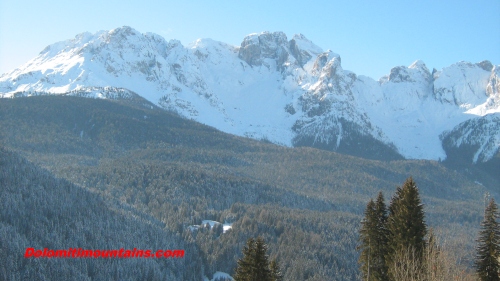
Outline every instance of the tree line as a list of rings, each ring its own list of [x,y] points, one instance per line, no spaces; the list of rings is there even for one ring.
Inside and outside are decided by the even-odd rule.
[[[285,280],[360,280],[360,272],[357,265],[359,254],[355,249],[358,242],[357,235],[366,202],[376,191],[391,192],[390,186],[401,183],[409,173],[419,179],[427,210],[426,219],[429,225],[438,226],[448,243],[456,243],[454,254],[463,257],[474,248],[474,236],[481,217],[480,194],[486,191],[494,192],[498,184],[475,178],[485,186],[472,183],[464,174],[447,169],[436,162],[411,160],[385,162],[368,160],[307,148],[286,148],[228,135],[159,110],[110,101],[65,97],[33,97],[24,99],[1,100],[0,105],[0,144],[31,162],[30,166],[41,167],[54,178],[64,180],[93,195],[94,201],[104,208],[94,215],[87,214],[88,204],[73,204],[61,209],[46,208],[46,213],[16,206],[21,203],[33,206],[47,199],[58,202],[84,197],[67,192],[50,182],[36,185],[53,186],[57,194],[29,197],[20,193],[35,191],[34,184],[24,185],[29,173],[4,173],[5,178],[20,181],[13,184],[6,180],[0,181],[0,186],[12,186],[12,194],[4,195],[0,216],[19,226],[20,235],[39,235],[26,241],[39,241],[45,248],[47,241],[58,241],[62,245],[74,245],[73,240],[63,240],[67,236],[92,248],[117,244],[108,238],[110,232],[123,233],[115,236],[132,245],[150,245],[147,241],[165,241],[186,249],[193,261],[183,260],[181,265],[171,268],[179,280],[199,280],[201,276],[211,276],[218,271],[233,273],[248,238],[262,236],[268,244],[270,258],[279,260]],[[143,279],[146,270],[136,271],[132,265],[117,268],[93,261],[85,261],[81,273],[96,279],[93,272],[120,271],[120,279]],[[158,223],[160,229],[148,230],[147,223],[140,227],[125,227],[103,213],[116,213],[116,203],[139,218]],[[195,232],[190,230],[190,225],[199,225],[205,219],[233,223],[232,230],[222,234],[219,228],[201,228]],[[125,235],[124,229],[144,229],[163,239],[143,240]],[[169,275],[163,267],[147,261],[153,275],[162,278]],[[29,272],[20,263],[4,271]],[[53,268],[45,266],[32,274],[56,276],[43,271]],[[67,222],[87,229],[58,227]],[[69,273],[76,268],[57,266]],[[18,253],[18,250],[0,251],[0,253]],[[0,159],[1,163],[13,166],[11,162]],[[63,223],[57,223],[64,215],[68,216]],[[26,198],[32,198],[31,203],[23,203]],[[1,235],[7,242],[10,235]]]
[[[426,226],[425,215],[417,186],[414,180],[410,176],[401,187],[397,187],[388,207],[385,205],[383,194],[379,193],[375,201],[371,199],[367,204],[359,233],[360,244],[358,248],[360,252],[359,262],[363,280],[371,281],[386,280],[410,280],[415,281],[426,280],[430,281],[439,280],[476,280],[477,276],[482,281],[500,281],[500,233],[498,207],[492,198],[487,206],[477,241],[477,250],[474,265],[476,276],[464,269],[459,267],[439,244],[436,235]]]

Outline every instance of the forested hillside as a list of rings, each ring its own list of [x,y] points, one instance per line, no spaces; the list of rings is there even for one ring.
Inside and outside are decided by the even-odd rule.
[[[9,280],[165,280],[199,279],[201,260],[198,255],[193,255],[197,247],[192,243],[187,243],[179,234],[164,228],[164,224],[150,216],[136,211],[131,207],[110,198],[105,198],[65,180],[55,178],[48,172],[35,166],[16,154],[0,148],[0,196],[2,203],[0,215],[0,279]],[[163,248],[185,248],[188,255],[182,259],[94,259],[90,258],[78,259],[65,258],[57,259],[44,258],[38,259],[24,258],[25,250],[30,247],[37,249],[66,249],[70,248],[103,249]],[[188,266],[194,265],[194,271],[184,270]]]
[[[359,278],[356,249],[361,218],[367,201],[381,191],[389,198],[396,188],[410,175],[418,183],[429,225],[453,247],[464,265],[472,262],[475,236],[481,220],[485,193],[498,197],[498,181],[486,173],[478,173],[471,167],[450,169],[437,162],[419,160],[375,161],[309,148],[286,148],[263,142],[232,136],[149,105],[142,106],[122,100],[113,101],[71,97],[41,96],[0,100],[0,144],[6,148],[1,151],[2,200],[9,204],[2,204],[2,233],[14,233],[2,236],[1,252],[17,262],[1,267],[18,271],[19,279],[28,274],[53,276],[54,270],[66,270],[66,276],[76,268],[82,278],[110,279],[119,272],[121,280],[148,279],[143,271],[134,271],[137,266],[156,278],[171,276],[185,280],[200,280],[202,276],[210,277],[217,271],[233,274],[243,246],[250,237],[262,236],[269,245],[269,254],[280,262],[286,280],[351,280]],[[186,249],[186,258],[177,260],[70,260],[23,259],[25,247],[77,247],[93,249],[129,247]],[[204,219],[232,225],[231,229],[223,233],[221,224],[212,227],[201,224]],[[27,267],[31,263],[48,263],[32,272]],[[29,230],[35,226],[42,231]]]

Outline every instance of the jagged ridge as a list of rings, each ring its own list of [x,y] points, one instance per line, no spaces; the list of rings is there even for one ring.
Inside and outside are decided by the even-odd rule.
[[[388,75],[377,81],[342,69],[340,56],[330,51],[324,51],[302,35],[295,35],[290,41],[283,32],[252,34],[244,38],[241,46],[232,46],[209,39],[201,39],[185,47],[177,40],[168,41],[152,33],[143,34],[129,27],[123,27],[114,30],[80,34],[73,39],[50,45],[35,58],[19,68],[0,77],[0,96],[11,97],[18,92],[35,91],[61,94],[91,87],[107,87],[127,89],[164,108],[232,134],[266,140],[287,146],[307,145],[335,150],[377,159],[404,157],[422,159],[445,159],[446,155],[440,136],[462,125],[470,119],[500,112],[500,89],[499,68],[486,61],[475,64],[460,62],[444,69],[430,71],[423,62],[417,61],[409,67],[401,66],[393,68]],[[473,155],[481,155],[469,161],[487,161],[500,144],[484,145],[491,131],[476,130],[470,137],[481,143]],[[367,152],[359,153],[361,147]]]

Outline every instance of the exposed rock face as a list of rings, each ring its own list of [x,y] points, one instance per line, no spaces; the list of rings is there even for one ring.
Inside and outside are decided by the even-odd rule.
[[[473,163],[481,163],[493,158],[496,154],[500,153],[498,146],[500,142],[500,114],[495,115],[491,114],[478,118],[468,120],[458,125],[452,130],[442,134],[443,144],[448,156],[454,158],[459,158],[459,160],[469,162],[471,158]]]
[[[306,39],[303,35],[299,35],[296,39],[295,36],[291,41],[290,39],[289,46],[290,52],[296,60],[298,65],[303,68],[305,64],[312,58],[312,54],[311,54],[306,50],[301,49],[297,43],[297,40],[302,39],[302,40],[306,40]]]
[[[329,55],[328,51],[317,56],[313,67],[313,71],[316,73],[320,73],[321,71],[328,61],[329,57]]]
[[[392,83],[411,82],[415,82],[411,79],[411,75],[408,73],[408,69],[404,66],[398,66],[400,67],[395,67],[391,69],[389,77],[389,81],[394,82]]]
[[[494,66],[496,67],[492,68],[491,74],[489,78],[488,83],[486,88],[486,92],[489,97],[494,97],[499,95],[500,93],[500,67]]]
[[[110,93],[132,91],[151,102],[186,117],[212,126],[229,133],[259,139],[265,139],[281,145],[307,145],[377,159],[398,159],[402,157],[418,159],[445,159],[450,151],[465,149],[463,143],[469,143],[475,148],[467,155],[469,162],[485,162],[500,148],[499,142],[494,141],[497,131],[487,128],[498,126],[498,119],[487,117],[500,115],[500,67],[487,61],[476,63],[460,62],[440,70],[430,71],[422,61],[417,61],[408,67],[401,66],[391,69],[390,73],[377,81],[342,69],[340,56],[330,51],[324,51],[301,34],[294,35],[290,41],[282,31],[247,35],[239,47],[207,39],[200,39],[185,47],[177,40],[167,41],[160,36],[149,33],[143,34],[129,27],[122,27],[115,30],[81,34],[72,39],[51,45],[41,52],[39,56],[19,68],[0,76],[0,97],[12,97],[46,93],[58,94],[79,93],[84,96],[107,98],[113,97]],[[463,123],[484,116],[482,121]],[[442,149],[445,140],[447,150]]]
[[[263,64],[269,66],[269,62],[265,62],[267,58],[275,62],[277,70],[283,70],[283,63],[288,59],[288,52],[286,48],[288,44],[286,35],[282,32],[275,32],[273,33],[265,32],[260,34],[253,34],[246,37],[241,44],[239,52],[239,58],[243,60],[252,66],[259,66]]]
[[[489,68],[489,62],[483,62],[474,64],[467,62],[460,62],[445,68],[441,71],[434,74],[434,80],[435,94],[437,99],[444,103],[453,104],[468,109],[470,109],[483,103],[486,97],[485,85],[487,85],[494,72],[492,71],[484,70]]]

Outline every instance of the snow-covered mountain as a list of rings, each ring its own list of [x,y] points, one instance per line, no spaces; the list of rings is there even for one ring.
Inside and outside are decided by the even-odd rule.
[[[498,153],[500,145],[500,66],[484,61],[476,64],[460,62],[438,71],[430,71],[422,61],[417,61],[408,67],[400,66],[391,69],[389,74],[376,81],[343,69],[340,56],[330,51],[324,51],[302,35],[296,35],[289,40],[283,32],[251,34],[244,38],[240,46],[234,46],[208,39],[200,39],[186,47],[176,40],[167,41],[158,35],[147,33],[143,34],[129,27],[122,27],[114,30],[80,34],[73,39],[50,45],[35,58],[18,68],[0,76],[0,96],[8,98],[22,91],[24,95],[36,92],[59,94],[83,91],[97,97],[109,98],[109,92],[134,92],[160,107],[236,135],[268,140],[274,143],[290,146],[307,145],[373,158],[446,159],[443,143],[449,148],[467,145],[474,148],[469,162],[486,162]]]

